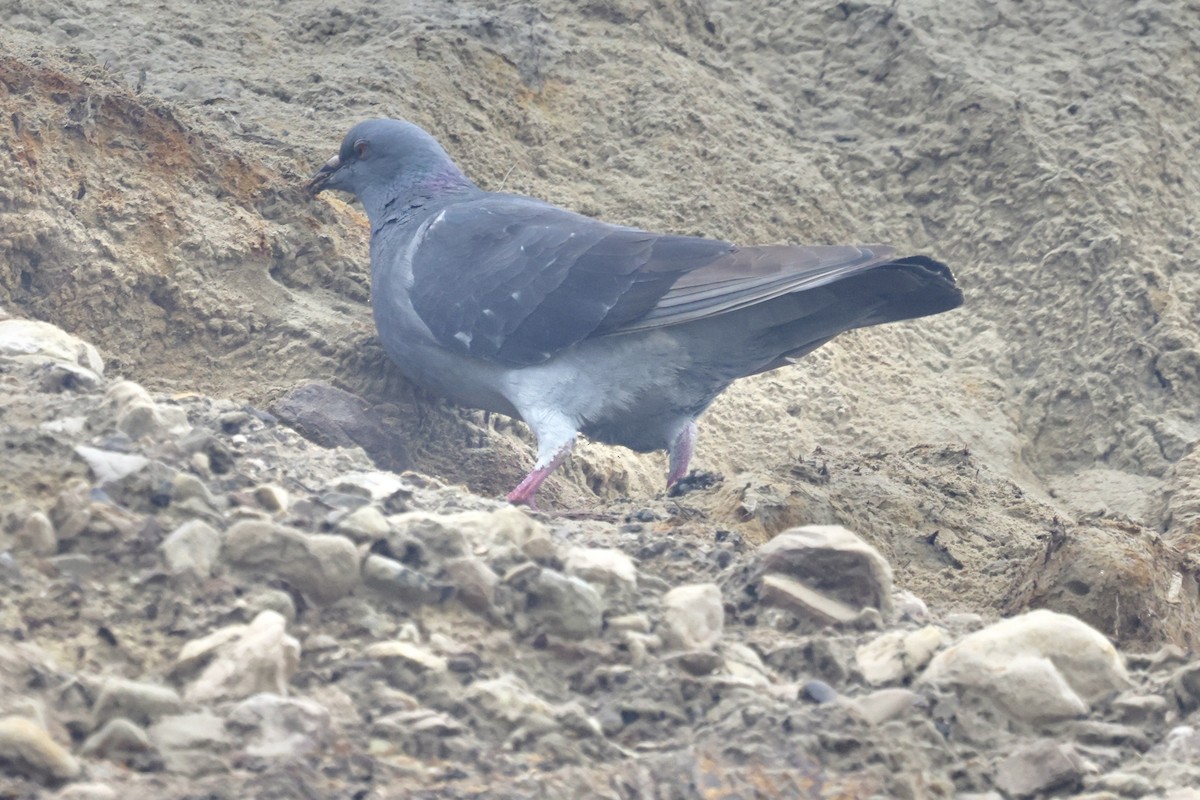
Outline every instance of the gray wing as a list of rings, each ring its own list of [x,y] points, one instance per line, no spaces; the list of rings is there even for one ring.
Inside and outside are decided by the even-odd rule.
[[[653,233],[608,224],[530,199],[505,195],[491,195],[448,207],[430,222],[413,250],[411,299],[415,310],[441,345],[460,353],[513,366],[538,364],[587,338],[675,325],[741,308],[783,294],[823,285],[887,260],[893,251],[884,247],[737,247],[724,241]]]

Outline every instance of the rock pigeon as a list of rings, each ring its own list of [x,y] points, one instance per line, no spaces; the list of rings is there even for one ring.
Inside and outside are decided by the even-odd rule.
[[[470,180],[430,134],[406,120],[378,119],[358,123],[307,186],[311,194],[334,188],[358,197],[371,226],[371,299],[375,323],[387,352],[410,379],[458,404],[521,418],[537,437],[537,458],[533,469],[506,498],[512,503],[534,506],[537,489],[570,452],[578,435],[641,452],[669,451],[668,487],[686,476],[697,435],[696,418],[736,379],[786,366],[847,330],[934,314],[958,307],[964,299],[948,266],[923,255],[898,258],[889,246],[741,246],[708,238],[656,233],[605,223],[529,197],[483,190]]]

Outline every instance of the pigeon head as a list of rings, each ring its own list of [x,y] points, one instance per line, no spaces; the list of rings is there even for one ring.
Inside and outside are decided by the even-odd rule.
[[[406,121],[391,119],[373,119],[356,124],[346,135],[337,154],[314,175],[306,188],[313,195],[328,189],[344,191],[359,197],[370,217],[388,201],[420,187],[427,187],[434,191],[472,185],[437,141],[420,127]]]

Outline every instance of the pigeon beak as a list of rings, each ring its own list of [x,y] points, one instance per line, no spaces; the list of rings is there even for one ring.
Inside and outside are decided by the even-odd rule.
[[[328,185],[336,171],[341,167],[340,157],[336,154],[328,160],[312,178],[307,185],[306,188],[310,195],[314,196],[330,186]]]

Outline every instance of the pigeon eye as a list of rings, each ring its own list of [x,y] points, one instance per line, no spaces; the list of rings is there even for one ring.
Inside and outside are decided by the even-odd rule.
[[[359,140],[354,143],[354,148],[359,158],[365,158],[369,150],[368,143],[366,140]]]

